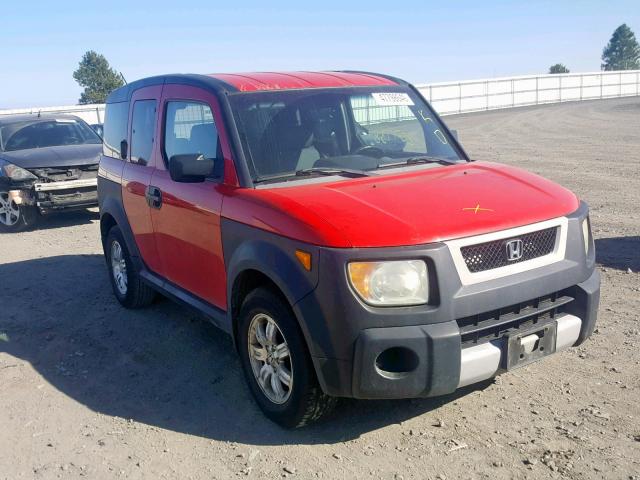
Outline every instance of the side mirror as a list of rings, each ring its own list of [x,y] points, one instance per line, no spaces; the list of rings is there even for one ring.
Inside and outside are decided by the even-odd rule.
[[[120,143],[120,156],[122,160],[126,160],[126,159],[128,155],[128,144],[127,140],[122,140]]]
[[[454,129],[450,129],[450,132],[452,136],[453,136],[455,140],[457,140],[459,139],[458,135],[458,131]]]
[[[214,176],[216,169],[216,164],[222,160],[206,158],[201,154],[181,154],[172,156],[169,160],[169,169],[170,175],[173,181],[183,183],[197,183],[204,182],[206,178]]]

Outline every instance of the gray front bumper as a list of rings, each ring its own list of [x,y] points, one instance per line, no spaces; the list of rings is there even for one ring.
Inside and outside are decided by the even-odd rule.
[[[351,396],[358,398],[407,398],[433,396],[451,393],[458,388],[488,379],[504,371],[506,363],[506,337],[464,348],[461,342],[457,323],[453,321],[434,325],[366,329],[356,341],[355,355],[352,372]],[[596,322],[599,299],[599,273],[595,271],[587,281],[572,288],[574,299],[565,311],[556,317],[557,333],[555,341],[555,351],[560,351],[580,343],[592,333]],[[401,348],[413,352],[418,361],[412,371],[392,375],[380,369],[377,360],[379,355],[391,348]]]

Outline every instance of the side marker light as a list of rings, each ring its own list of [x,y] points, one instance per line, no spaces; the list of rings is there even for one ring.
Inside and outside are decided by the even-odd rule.
[[[307,252],[300,250],[296,250],[295,255],[298,260],[307,271],[311,271],[312,265],[311,258],[311,254]]]

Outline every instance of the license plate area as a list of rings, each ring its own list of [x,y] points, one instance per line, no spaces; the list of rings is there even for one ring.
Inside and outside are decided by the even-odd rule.
[[[538,325],[523,332],[519,331],[510,333],[506,337],[507,354],[506,357],[506,370],[511,370],[526,365],[555,352],[556,338],[556,325],[554,321],[543,325]]]

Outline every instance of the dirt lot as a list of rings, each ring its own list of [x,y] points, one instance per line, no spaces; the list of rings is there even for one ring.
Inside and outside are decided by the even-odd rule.
[[[498,161],[525,167],[570,187],[590,203],[603,282],[599,326],[593,338],[582,346],[499,378],[494,382],[444,398],[400,401],[344,401],[328,422],[299,431],[283,431],[265,419],[249,397],[230,340],[193,314],[165,300],[139,313],[122,310],[111,294],[99,244],[96,212],[49,219],[38,232],[0,236],[0,479],[45,478],[176,478],[217,479],[245,477],[429,479],[593,478],[640,479],[640,274],[640,174],[640,99],[623,99],[448,117],[473,158]]]

